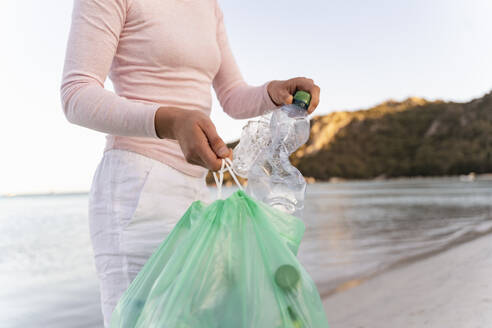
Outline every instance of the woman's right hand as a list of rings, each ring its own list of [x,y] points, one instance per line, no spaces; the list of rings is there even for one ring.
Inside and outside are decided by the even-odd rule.
[[[199,165],[214,171],[220,170],[222,159],[227,157],[232,158],[232,152],[218,135],[214,125],[208,116],[199,111],[162,107],[157,110],[155,117],[155,126],[156,132],[159,138],[167,138],[177,140],[181,148],[188,163]]]

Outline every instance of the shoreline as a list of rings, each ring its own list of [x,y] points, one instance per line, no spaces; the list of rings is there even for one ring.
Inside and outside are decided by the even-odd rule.
[[[331,327],[355,328],[426,327],[457,327],[492,327],[492,283],[490,279],[492,275],[492,235],[490,229],[479,237],[466,240],[465,238],[444,250],[434,254],[428,253],[409,262],[397,264],[379,274],[364,280],[357,280],[346,283],[346,287],[322,299]]]
[[[426,180],[430,181],[435,180],[442,180],[449,179],[456,180],[456,182],[465,182],[470,183],[480,181],[492,181],[492,173],[484,173],[476,174],[472,172],[470,174],[464,175],[453,175],[431,176],[410,176],[390,177],[382,176],[364,179],[353,179],[334,177],[324,180],[309,176],[303,176],[307,184],[322,183],[334,184],[347,183],[376,182],[388,182],[405,181]],[[228,173],[224,177],[224,185],[228,187],[234,186],[234,184]],[[215,186],[215,183],[211,176],[210,171],[207,176],[207,186]],[[239,177],[239,180],[243,186],[247,184],[247,179]]]
[[[319,180],[315,178],[311,177],[304,177],[308,183],[328,183],[335,184],[339,183],[362,182],[370,182],[401,181],[410,180],[408,181],[417,180],[430,180],[451,179],[455,179],[459,182],[464,182],[487,181],[492,181],[492,173],[484,173],[476,174],[472,172],[466,175],[453,175],[431,176],[411,176],[389,177],[383,176],[371,178],[363,179],[349,179],[337,177],[333,177],[327,180]]]
[[[393,270],[405,267],[426,259],[431,258],[459,246],[483,237],[490,235],[492,240],[492,227],[480,232],[472,231],[464,234],[441,248],[428,251],[405,258],[390,264],[376,271],[360,277],[341,282],[334,288],[320,293],[321,298],[324,299],[349,290],[358,286],[369,280],[377,277]]]
[[[326,183],[335,184],[340,183],[363,182],[397,181],[412,180],[429,180],[452,179],[457,179],[457,181],[465,182],[484,181],[488,181],[492,180],[492,173],[484,173],[480,174],[476,174],[472,180],[463,179],[470,175],[430,176],[419,176],[397,177],[379,177],[364,179],[349,179],[334,177],[327,180],[318,180],[315,178],[307,176],[304,177],[308,184],[317,183]],[[71,196],[84,195],[89,193],[89,190],[76,190],[70,191],[57,191],[35,192],[10,192],[0,193],[0,199],[4,199],[26,197],[55,196]],[[215,186],[215,182],[207,182],[207,186]],[[226,179],[223,184],[228,187]],[[232,182],[229,186],[233,186]]]

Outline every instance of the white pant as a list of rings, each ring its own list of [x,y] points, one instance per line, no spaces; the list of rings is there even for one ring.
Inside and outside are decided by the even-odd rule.
[[[105,327],[109,327],[112,312],[119,299],[155,249],[167,236],[193,201],[197,200],[210,201],[210,194],[205,183],[205,179],[188,176],[160,162],[132,152],[114,149],[105,152],[95,174],[90,194],[89,209],[90,233],[95,256],[95,262],[100,284],[101,301]]]

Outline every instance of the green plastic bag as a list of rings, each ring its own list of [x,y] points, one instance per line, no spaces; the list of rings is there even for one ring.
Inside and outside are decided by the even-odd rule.
[[[298,261],[296,255],[304,230],[304,224],[297,218],[279,211],[252,199],[241,190],[224,200],[219,199],[208,205],[198,201],[193,203],[166,239],[153,254],[121,298],[112,315],[111,327],[132,328],[136,327],[183,328],[270,328],[284,327],[293,328],[328,327],[327,321],[319,294],[314,283]]]

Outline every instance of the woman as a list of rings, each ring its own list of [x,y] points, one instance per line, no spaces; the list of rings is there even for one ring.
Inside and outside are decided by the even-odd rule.
[[[309,113],[315,109],[319,101],[319,89],[310,79],[296,78],[285,81],[272,81],[258,87],[249,86],[244,81],[236,65],[227,40],[221,11],[216,0],[75,0],[61,89],[62,104],[66,117],[70,122],[108,134],[105,152],[96,172],[91,189],[89,209],[90,230],[100,287],[105,327],[109,324],[111,314],[118,300],[154,250],[165,238],[190,204],[196,199],[207,200],[208,196],[204,178],[208,169],[217,171],[223,158],[231,156],[231,151],[218,135],[209,117],[211,105],[210,87],[213,86],[224,111],[234,118],[247,118],[259,115],[282,104],[292,102],[292,95],[296,89],[306,90],[313,95]],[[113,82],[115,93],[105,90],[103,84],[108,73]]]

